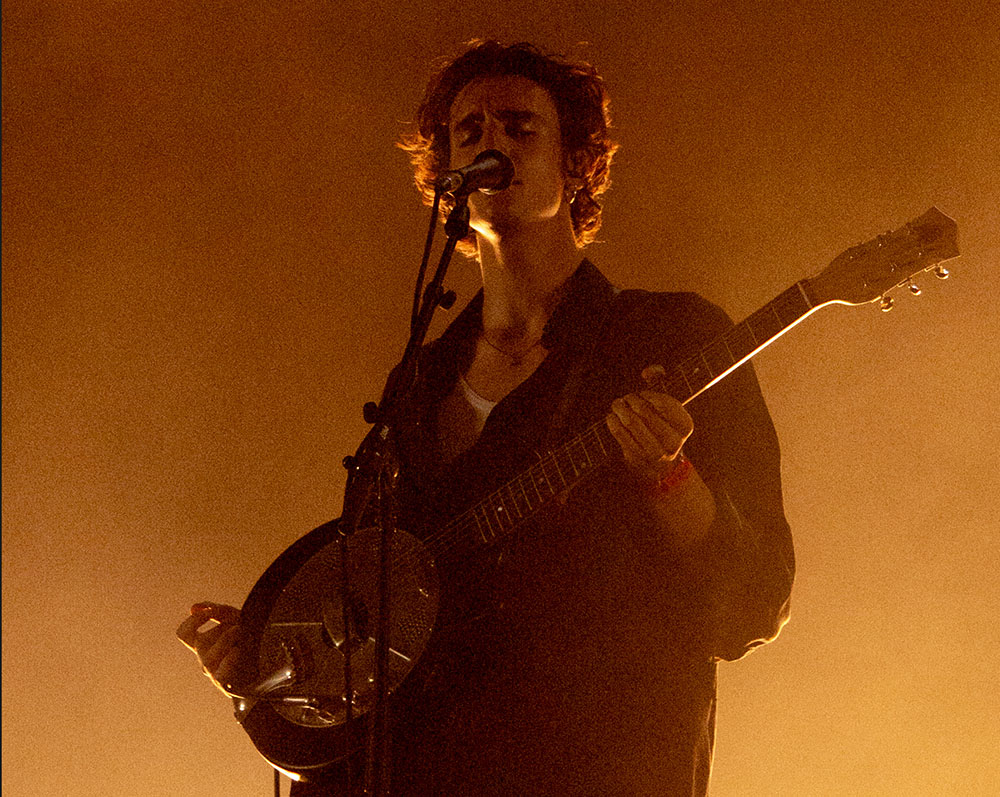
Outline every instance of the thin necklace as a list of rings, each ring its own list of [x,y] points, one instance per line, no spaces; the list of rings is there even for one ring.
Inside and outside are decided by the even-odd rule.
[[[511,360],[512,367],[520,366],[523,362],[525,357],[541,342],[541,338],[538,339],[522,352],[518,354],[513,353],[497,346],[488,338],[484,331],[481,330],[480,339],[493,349]]]

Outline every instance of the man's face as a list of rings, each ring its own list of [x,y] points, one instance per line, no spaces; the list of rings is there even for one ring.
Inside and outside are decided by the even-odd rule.
[[[464,87],[453,102],[449,116],[450,168],[454,169],[469,165],[483,150],[496,149],[510,157],[515,169],[514,180],[508,189],[492,195],[475,192],[469,201],[473,228],[488,236],[554,218],[563,206],[564,183],[562,142],[557,110],[548,92],[533,81],[520,76],[494,76],[474,80]]]

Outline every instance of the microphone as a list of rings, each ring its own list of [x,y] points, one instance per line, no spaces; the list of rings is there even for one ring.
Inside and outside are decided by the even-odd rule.
[[[514,175],[514,168],[510,159],[500,151],[490,149],[483,152],[469,165],[456,170],[448,171],[439,176],[435,184],[437,190],[442,193],[454,193],[459,191],[470,193],[476,190],[491,194],[504,190],[510,185]]]

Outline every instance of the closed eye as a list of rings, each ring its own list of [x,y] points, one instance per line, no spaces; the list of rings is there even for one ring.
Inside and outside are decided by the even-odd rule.
[[[481,129],[468,129],[460,134],[457,142],[459,147],[464,147],[474,145],[478,142],[481,136]],[[524,139],[535,135],[536,131],[517,126],[505,127],[505,133],[510,137],[516,139]]]
[[[502,109],[494,115],[503,123],[505,134],[514,140],[532,137],[537,132],[534,128],[538,115],[531,111],[515,109]],[[465,147],[474,145],[481,139],[485,116],[482,112],[472,112],[461,119],[453,128],[453,133],[458,147]]]

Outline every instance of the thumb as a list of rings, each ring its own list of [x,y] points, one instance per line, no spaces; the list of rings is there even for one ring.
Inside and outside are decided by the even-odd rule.
[[[221,623],[230,623],[234,624],[238,622],[240,617],[240,610],[232,606],[225,604],[221,604],[205,601],[194,604],[191,608],[191,615],[202,615],[205,620],[214,620]]]
[[[646,367],[642,372],[642,378],[650,387],[657,388],[660,383],[665,379],[666,375],[665,369],[662,365],[657,364]]]

